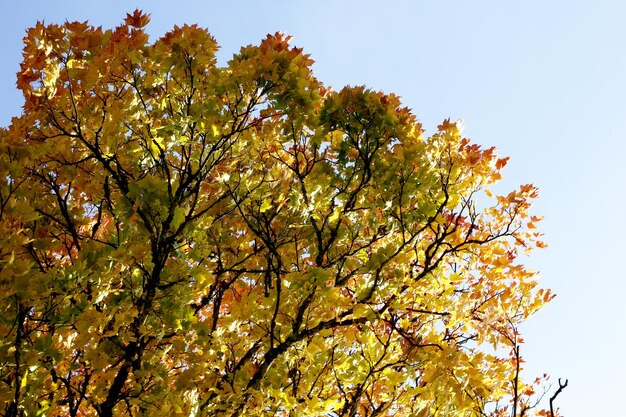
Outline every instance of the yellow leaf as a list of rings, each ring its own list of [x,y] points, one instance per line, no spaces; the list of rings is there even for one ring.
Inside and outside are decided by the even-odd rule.
[[[267,198],[266,198],[260,207],[260,212],[263,213],[268,210],[272,207],[271,199]]]
[[[26,369],[23,376],[22,377],[20,386],[20,390],[26,387],[27,383],[27,378],[30,370]]]
[[[461,281],[465,278],[463,276],[457,273],[456,273],[449,275],[449,278],[451,282],[456,282]]]
[[[353,310],[353,317],[355,318],[359,318],[367,316],[371,311],[369,307],[363,304],[358,304],[360,305],[355,306]]]

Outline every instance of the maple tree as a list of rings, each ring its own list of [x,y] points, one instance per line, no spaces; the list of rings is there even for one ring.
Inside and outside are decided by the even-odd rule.
[[[46,25],[39,23],[28,31],[17,84],[25,98],[23,114],[0,132],[0,416],[276,415],[383,416],[522,416],[537,405],[537,385],[519,379],[519,324],[552,298],[550,291],[538,288],[535,276],[517,258],[542,243],[535,229],[539,219],[528,212],[537,189],[526,184],[502,197],[491,192],[509,158],[499,158],[493,148],[484,149],[463,137],[459,125],[446,119],[430,137],[398,97],[360,87],[346,87],[337,92],[323,86],[311,73],[312,60],[282,34],[269,35],[257,46],[246,46],[224,66],[216,65],[217,44],[207,31],[194,25],[177,27],[151,44],[145,31],[149,16],[136,10],[117,29],[105,30],[78,22]]]

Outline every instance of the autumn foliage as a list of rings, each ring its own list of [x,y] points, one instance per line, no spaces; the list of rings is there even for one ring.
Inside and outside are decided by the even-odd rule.
[[[520,379],[519,325],[553,297],[549,291],[537,288],[536,276],[518,258],[541,243],[529,208],[538,191],[529,184],[501,196],[491,192],[508,160],[463,138],[459,124],[446,120],[428,138],[412,113],[394,96],[354,86],[336,92],[322,85],[311,73],[312,60],[282,34],[270,35],[257,46],[246,46],[224,66],[216,65],[217,44],[204,28],[184,25],[151,43],[144,29],[149,16],[137,11],[116,28],[108,31],[78,22],[36,26],[28,31],[17,84],[26,99],[22,113],[0,135],[0,416],[490,416],[529,415],[542,391]]]

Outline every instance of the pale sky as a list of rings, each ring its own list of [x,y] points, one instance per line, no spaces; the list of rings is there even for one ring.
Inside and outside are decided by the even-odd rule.
[[[569,379],[569,385],[557,400],[565,417],[626,416],[622,403],[626,345],[624,255],[625,250],[626,132],[626,0],[547,0],[343,1],[209,1],[100,1],[2,0],[0,34],[0,125],[7,126],[12,116],[20,114],[22,101],[15,84],[25,29],[39,20],[61,23],[66,20],[84,20],[108,28],[120,24],[126,13],[140,7],[153,16],[148,28],[152,41],[177,24],[196,23],[209,29],[222,47],[219,56],[223,63],[244,44],[258,44],[265,34],[281,31],[294,36],[293,43],[312,55],[316,77],[337,90],[346,84],[367,86],[399,94],[431,133],[444,118],[464,119],[468,138],[486,147],[496,146],[502,156],[511,156],[501,190],[510,190],[522,183],[534,183],[542,191],[533,213],[546,216],[541,228],[550,247],[531,256],[526,263],[542,273],[542,286],[551,287],[558,297],[524,326],[526,344],[521,349],[527,361],[527,378],[549,372],[555,384],[558,377]]]

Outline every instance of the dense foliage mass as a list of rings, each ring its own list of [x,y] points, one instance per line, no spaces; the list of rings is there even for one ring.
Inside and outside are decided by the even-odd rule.
[[[152,44],[147,40],[147,15],[135,11],[118,27],[109,31],[78,22],[34,27],[28,31],[18,85],[25,97],[24,112],[0,133],[0,415],[5,416],[244,416],[522,416],[536,403],[535,388],[519,379],[519,324],[551,298],[550,292],[536,287],[535,275],[518,262],[518,256],[541,244],[534,229],[539,219],[527,213],[537,190],[529,184],[500,197],[489,192],[508,160],[463,138],[458,124],[445,120],[430,138],[397,97],[355,86],[332,92],[311,75],[311,59],[281,34],[269,36],[257,46],[246,46],[223,67],[216,65],[217,44],[207,31],[196,26],[177,27]]]

